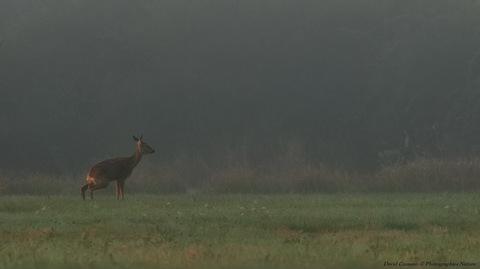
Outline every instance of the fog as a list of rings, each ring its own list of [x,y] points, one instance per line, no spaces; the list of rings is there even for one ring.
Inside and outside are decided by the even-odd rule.
[[[131,135],[142,135],[157,152],[147,158],[153,163],[170,161],[185,155],[199,158],[222,159],[227,150],[240,146],[257,156],[253,161],[271,156],[277,147],[293,141],[303,152],[304,160],[354,170],[371,170],[381,166],[383,153],[400,152],[405,156],[477,156],[480,149],[480,5],[478,1],[458,1],[328,0],[316,1],[152,0],[138,1],[116,0],[95,1],[57,0],[2,0],[0,4],[0,136],[3,146],[0,152],[0,169],[58,172],[83,171],[102,158],[131,155],[134,147]]]

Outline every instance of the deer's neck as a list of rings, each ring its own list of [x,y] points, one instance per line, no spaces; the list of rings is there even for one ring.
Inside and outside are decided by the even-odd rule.
[[[137,148],[134,153],[130,158],[130,162],[132,169],[137,166],[137,165],[140,161],[142,158],[142,154]]]

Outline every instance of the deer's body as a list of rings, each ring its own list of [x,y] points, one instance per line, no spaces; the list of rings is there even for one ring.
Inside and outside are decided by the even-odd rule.
[[[111,181],[116,181],[116,198],[118,199],[120,193],[122,200],[124,196],[124,182],[131,174],[134,168],[135,168],[142,158],[143,154],[149,154],[154,153],[154,150],[146,143],[142,141],[143,137],[142,135],[139,139],[134,136],[134,139],[136,143],[136,148],[134,154],[129,157],[121,157],[105,160],[96,164],[88,171],[86,179],[88,183],[81,188],[82,197],[85,201],[85,190],[89,190],[91,199],[93,199],[93,190],[99,189],[107,187]]]

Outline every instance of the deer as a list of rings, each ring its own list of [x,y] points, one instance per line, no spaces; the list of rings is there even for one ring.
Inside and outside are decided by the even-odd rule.
[[[133,136],[136,146],[135,150],[132,156],[128,157],[119,157],[102,161],[91,167],[87,174],[86,180],[87,182],[81,189],[81,194],[84,201],[85,199],[85,190],[89,190],[91,200],[93,200],[93,191],[99,189],[105,188],[109,185],[110,181],[116,181],[116,199],[118,200],[120,194],[123,201],[124,197],[124,185],[125,181],[131,174],[133,170],[138,164],[144,154],[151,154],[155,152],[147,143],[143,141],[143,134],[139,138]]]

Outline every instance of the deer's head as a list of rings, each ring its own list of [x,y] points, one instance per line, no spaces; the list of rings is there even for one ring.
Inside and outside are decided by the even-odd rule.
[[[140,138],[138,138],[135,136],[133,136],[133,138],[137,145],[137,150],[142,154],[151,154],[155,152],[155,150],[149,146],[146,142],[143,141],[143,135],[141,135]]]

